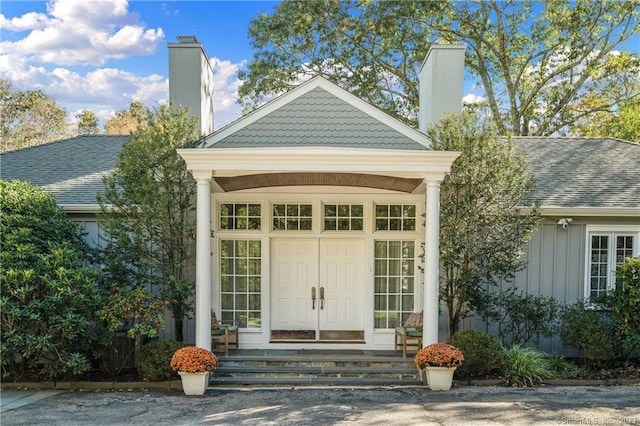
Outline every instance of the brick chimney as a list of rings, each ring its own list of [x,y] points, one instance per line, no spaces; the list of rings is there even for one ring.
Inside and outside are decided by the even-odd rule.
[[[419,78],[419,98],[418,129],[424,133],[430,125],[440,120],[445,114],[461,112],[464,77],[464,68],[465,46],[457,44],[453,45],[433,44],[429,50],[421,68]]]
[[[208,57],[202,45],[197,40],[195,36],[177,36],[178,43],[168,43],[169,59],[169,97],[173,102],[188,108],[192,115],[198,118],[202,136],[213,133],[213,70]]]

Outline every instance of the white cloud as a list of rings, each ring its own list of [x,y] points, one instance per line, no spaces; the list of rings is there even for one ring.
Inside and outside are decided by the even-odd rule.
[[[128,2],[124,0],[95,1],[77,0],[54,0],[47,4],[47,14],[31,12],[9,19],[0,13],[0,27],[4,31],[27,32],[24,37],[16,41],[0,41],[0,78],[10,80],[17,90],[41,90],[67,109],[69,123],[75,123],[77,113],[86,108],[96,113],[102,126],[106,120],[118,110],[128,109],[131,102],[140,101],[149,107],[168,102],[168,69],[157,69],[158,74],[140,75],[118,68],[116,61],[133,56],[153,55],[164,38],[163,28],[151,29],[142,24],[138,15],[130,12]],[[234,63],[216,58],[211,58],[214,74],[214,127],[218,129],[240,117],[243,109],[237,102],[240,82],[237,78],[237,72],[245,63]],[[116,66],[104,67],[109,60]]]
[[[469,93],[462,98],[463,104],[468,104],[466,105],[473,104],[477,104],[482,103],[486,101],[486,97],[477,95],[472,93]]]
[[[3,29],[11,31],[30,31],[27,36],[17,41],[0,41],[0,51],[7,55],[24,57],[35,62],[62,65],[87,65],[100,66],[113,59],[121,59],[129,56],[152,54],[164,39],[163,28],[146,29],[135,13],[128,12],[128,0],[103,0],[99,1],[71,0],[56,0],[47,4],[47,15],[32,12],[9,20],[0,14],[0,25]]]

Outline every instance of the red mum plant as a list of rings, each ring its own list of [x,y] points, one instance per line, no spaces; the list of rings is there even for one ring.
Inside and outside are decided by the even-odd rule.
[[[190,373],[195,373],[213,371],[218,367],[218,359],[211,351],[201,348],[193,346],[188,346],[177,350],[173,355],[170,364],[171,368],[176,371]]]
[[[414,359],[415,364],[421,369],[423,369],[428,366],[439,367],[445,367],[452,368],[461,365],[464,360],[463,353],[454,346],[444,343],[433,343],[419,350]]]

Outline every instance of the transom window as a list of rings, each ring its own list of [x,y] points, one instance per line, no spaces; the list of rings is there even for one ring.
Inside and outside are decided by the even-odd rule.
[[[587,276],[587,286],[586,293],[587,297],[594,298],[606,294],[607,291],[613,290],[620,281],[620,277],[616,277],[616,270],[617,266],[623,263],[627,257],[633,257],[637,255],[638,250],[637,245],[638,237],[638,233],[614,232],[605,232],[595,231],[589,233],[589,264]]]
[[[225,230],[261,230],[261,204],[235,203],[222,203],[220,206],[219,218],[220,216],[220,229]]]
[[[362,204],[324,204],[324,229],[327,231],[363,231],[364,215],[364,209]]]
[[[374,310],[374,328],[387,329],[396,327],[399,323],[404,321],[414,310],[415,264],[415,241],[375,241]]]
[[[225,323],[234,323],[241,328],[260,328],[261,324],[261,242],[257,240],[221,240],[220,250],[221,320]]]
[[[273,204],[273,230],[285,230],[289,231],[300,230],[312,230],[312,204],[293,204]]]
[[[376,231],[416,231],[416,206],[412,204],[407,205],[403,204],[377,204],[375,208],[375,226]]]

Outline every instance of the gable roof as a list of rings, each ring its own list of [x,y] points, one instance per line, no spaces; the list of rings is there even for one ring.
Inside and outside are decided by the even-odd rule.
[[[422,150],[430,148],[430,141],[426,135],[392,117],[325,79],[321,77],[315,77],[207,137],[205,146],[215,148],[326,146],[357,148],[399,149]]]
[[[633,209],[640,210],[640,144],[611,138],[531,137],[513,137],[514,149],[528,158],[530,175],[535,178],[538,184],[532,198],[541,200],[542,206],[546,208],[570,208]]]
[[[570,209],[574,211],[584,209],[592,214],[594,209],[607,209],[608,214],[620,210],[640,211],[640,144],[609,138],[562,138],[540,137],[513,137],[514,149],[528,158],[530,175],[537,180],[538,186],[531,198],[540,199],[545,209]],[[95,194],[103,190],[102,177],[108,174],[116,165],[117,156],[128,136],[94,135],[85,135],[46,144],[0,154],[0,177],[7,180],[16,179],[28,181],[41,186],[46,190],[56,194],[57,202],[69,210],[88,211],[96,205]]]
[[[128,135],[85,135],[3,153],[0,156],[0,178],[7,180],[17,179],[30,182],[56,194],[56,200],[59,205],[67,206],[67,210],[73,210],[73,206],[90,205],[97,205],[96,194],[103,191],[102,178],[110,173],[116,166],[117,155],[121,151],[123,143],[128,139]]]

